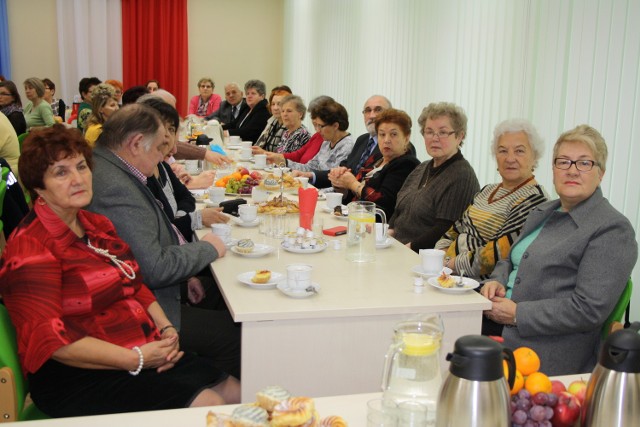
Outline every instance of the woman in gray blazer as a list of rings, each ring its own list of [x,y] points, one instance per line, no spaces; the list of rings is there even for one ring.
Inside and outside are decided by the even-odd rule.
[[[553,155],[554,187],[560,199],[541,204],[531,211],[518,240],[513,246],[508,257],[498,263],[489,280],[482,285],[481,294],[492,301],[492,309],[485,313],[489,319],[505,326],[502,334],[506,346],[514,349],[524,345],[534,349],[541,358],[541,371],[549,375],[559,375],[591,372],[596,362],[600,343],[600,331],[606,319],[618,301],[637,259],[637,244],[634,231],[628,219],[609,204],[599,186],[604,175],[607,155],[606,143],[598,131],[588,125],[582,125],[561,135],[555,145]]]

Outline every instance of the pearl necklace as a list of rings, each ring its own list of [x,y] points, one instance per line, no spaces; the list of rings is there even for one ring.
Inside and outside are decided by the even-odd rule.
[[[136,274],[134,269],[131,266],[120,260],[114,255],[110,254],[107,249],[102,249],[94,247],[90,242],[89,238],[87,236],[87,246],[91,249],[98,254],[110,259],[112,263],[116,265],[128,279],[132,280],[136,278]]]

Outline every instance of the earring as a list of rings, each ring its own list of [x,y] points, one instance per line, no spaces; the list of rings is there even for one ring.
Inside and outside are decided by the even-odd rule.
[[[45,200],[40,196],[39,198],[38,196],[37,203],[40,205],[44,205],[42,206],[46,205],[46,200]]]

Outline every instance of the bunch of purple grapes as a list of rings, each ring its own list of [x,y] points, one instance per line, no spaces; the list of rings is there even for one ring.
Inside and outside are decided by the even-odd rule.
[[[511,415],[512,427],[552,427],[551,419],[553,418],[554,413],[553,409],[556,405],[558,401],[557,395],[553,393],[549,393],[539,392],[532,396],[530,392],[525,389],[521,389],[518,393],[511,398]]]

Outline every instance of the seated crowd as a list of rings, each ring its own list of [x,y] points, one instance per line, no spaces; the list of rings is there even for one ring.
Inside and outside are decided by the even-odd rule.
[[[240,325],[233,322],[209,266],[227,253],[225,244],[210,232],[195,240],[193,231],[229,220],[218,208],[198,209],[190,189],[212,186],[215,172],[191,176],[174,160],[203,160],[220,165],[233,163],[229,156],[177,139],[180,122],[175,97],[154,80],[124,90],[120,82],[89,77],[79,83],[82,101],[75,115],[77,130],[58,123],[70,120],[63,101],[55,98],[55,84],[49,79],[29,78],[23,82],[28,102],[24,108],[14,82],[0,81],[0,163],[18,177],[6,194],[2,214],[6,242],[0,262],[0,294],[16,328],[21,366],[30,383],[33,402],[46,414],[56,417],[213,405],[240,401]],[[349,115],[344,106],[329,96],[319,96],[307,104],[287,86],[276,86],[269,94],[262,80],[249,80],[242,88],[232,81],[224,86],[224,98],[214,93],[214,80],[205,76],[198,83],[199,94],[190,99],[189,114],[208,120],[217,120],[228,135],[253,142],[253,154],[265,154],[270,164],[284,165],[322,191],[342,192],[344,205],[354,201],[373,201],[389,218],[389,234],[412,251],[436,248],[446,251],[445,267],[482,282],[478,292],[493,303],[482,320],[482,334],[502,337],[506,347],[526,346],[537,350],[545,372],[552,375],[591,372],[596,362],[602,327],[622,293],[637,259],[636,235],[629,221],[605,199],[599,186],[606,170],[607,146],[599,131],[584,124],[561,134],[553,148],[553,184],[559,199],[552,200],[533,174],[544,151],[544,143],[535,127],[525,119],[507,119],[496,125],[491,146],[501,181],[481,187],[473,168],[461,152],[467,136],[467,116],[462,107],[449,102],[429,103],[417,118],[418,132],[408,112],[393,107],[388,98],[376,94],[366,100],[362,111],[366,133],[355,138],[349,131]],[[429,160],[419,162],[411,135],[423,141]],[[314,130],[310,132],[302,122],[309,113]],[[20,146],[17,136],[28,134]],[[20,185],[29,193],[26,203]]]

